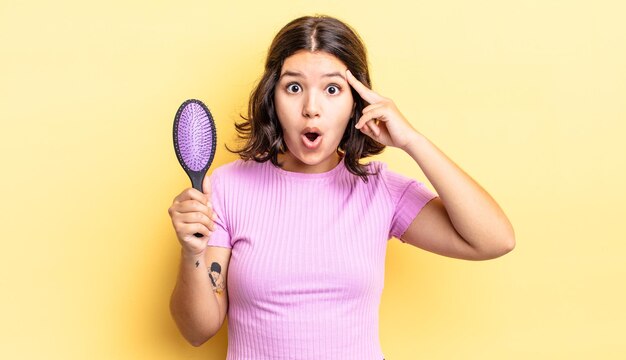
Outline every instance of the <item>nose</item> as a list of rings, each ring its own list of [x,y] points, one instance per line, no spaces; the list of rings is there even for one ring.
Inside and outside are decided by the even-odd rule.
[[[303,105],[303,116],[308,118],[312,118],[320,115],[320,110],[318,101],[314,92],[309,92],[305,98]]]

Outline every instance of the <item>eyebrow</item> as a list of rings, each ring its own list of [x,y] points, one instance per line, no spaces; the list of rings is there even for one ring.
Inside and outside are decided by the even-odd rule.
[[[290,70],[286,71],[280,76],[279,80],[284,77],[286,76],[299,77],[305,77],[302,73],[294,71],[288,71]],[[321,76],[324,77],[339,77],[343,79],[345,81],[347,81],[345,77],[339,72],[331,72],[333,73],[328,73]]]

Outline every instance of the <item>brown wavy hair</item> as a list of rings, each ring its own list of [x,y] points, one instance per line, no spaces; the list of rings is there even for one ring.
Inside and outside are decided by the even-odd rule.
[[[241,159],[262,162],[270,160],[275,166],[282,167],[278,160],[278,153],[284,153],[287,148],[275,109],[274,92],[285,59],[300,50],[323,51],[333,55],[343,62],[356,78],[366,86],[371,87],[365,47],[359,36],[350,26],[335,18],[323,15],[301,17],[290,22],[281,29],[271,43],[265,64],[265,69],[261,79],[252,92],[248,106],[248,117],[240,115],[244,122],[235,124],[239,139],[245,140],[244,146],[239,150],[232,150],[226,147],[228,151],[239,154]],[[362,178],[363,182],[368,183],[367,176],[379,173],[368,173],[366,165],[359,164],[359,159],[378,154],[386,147],[365,135],[354,127],[361,116],[363,108],[369,104],[351,87],[353,98],[355,102],[355,107],[337,150],[338,155],[345,157],[345,164],[349,172]]]

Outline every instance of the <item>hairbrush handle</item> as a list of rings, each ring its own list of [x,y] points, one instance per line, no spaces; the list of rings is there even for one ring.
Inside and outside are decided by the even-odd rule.
[[[204,174],[200,172],[190,171],[188,174],[191,180],[193,188],[203,193],[203,191],[202,182],[206,173],[206,170]],[[198,238],[202,238],[204,235],[200,233],[196,233],[193,235]]]

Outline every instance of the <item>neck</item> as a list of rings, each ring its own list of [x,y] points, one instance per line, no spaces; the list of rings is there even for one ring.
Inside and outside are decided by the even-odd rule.
[[[286,171],[305,173],[322,173],[327,172],[335,168],[339,164],[342,159],[342,156],[335,152],[332,155],[316,164],[308,164],[301,161],[291,153],[288,151],[283,154],[278,154],[278,161],[283,164],[282,169]]]

